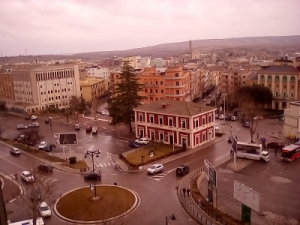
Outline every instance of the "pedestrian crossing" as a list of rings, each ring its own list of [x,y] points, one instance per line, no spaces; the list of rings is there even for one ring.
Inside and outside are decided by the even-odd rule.
[[[114,163],[110,162],[105,162],[107,163],[95,163],[95,167],[99,168],[108,167],[114,167]]]
[[[153,175],[147,175],[147,177],[153,180],[158,181],[159,181],[165,177],[170,171],[166,172],[160,173]]]

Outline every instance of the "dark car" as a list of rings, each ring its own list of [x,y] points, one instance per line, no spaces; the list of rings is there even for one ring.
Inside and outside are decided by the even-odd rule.
[[[92,127],[90,126],[86,126],[86,132],[89,133],[92,131]]]
[[[267,143],[267,149],[270,149],[268,148],[273,149],[281,149],[285,146],[281,143],[275,142],[269,142],[271,143]]]
[[[101,180],[101,174],[96,173],[93,173],[89,174],[85,176],[84,177],[85,180]]]
[[[132,148],[139,148],[140,146],[141,145],[133,141],[132,141],[130,142],[129,142],[128,146]]]
[[[31,118],[31,116],[30,115],[26,115],[25,119],[28,120],[32,119]]]
[[[47,145],[44,149],[44,151],[50,152],[51,151],[55,148],[56,148],[56,145],[54,144],[49,144],[51,145]]]
[[[51,118],[47,118],[45,121],[45,124],[49,124],[51,122]]]
[[[231,120],[231,116],[226,116],[225,119],[225,121],[230,121]]]
[[[190,170],[188,166],[184,165],[179,165],[181,166],[177,167],[176,171],[176,175],[179,176],[183,176],[189,173]]]
[[[49,173],[47,172],[53,172],[53,166],[49,165],[41,165],[43,164],[40,165],[37,167],[38,171]]]

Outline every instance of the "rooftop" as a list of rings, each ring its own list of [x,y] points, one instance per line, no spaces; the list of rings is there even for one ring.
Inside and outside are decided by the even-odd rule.
[[[90,86],[94,84],[96,84],[100,82],[102,82],[105,80],[101,78],[89,77],[87,77],[83,79],[80,79],[80,86]]]
[[[148,104],[139,106],[133,110],[137,111],[143,111],[156,113],[181,116],[193,116],[210,111],[212,111],[216,109],[215,107],[206,106],[202,106],[198,103],[170,100],[159,100]]]
[[[299,74],[300,72],[297,68],[289,65],[281,65],[277,66],[270,66],[262,67],[262,69],[257,72],[259,73],[286,73],[295,74]]]

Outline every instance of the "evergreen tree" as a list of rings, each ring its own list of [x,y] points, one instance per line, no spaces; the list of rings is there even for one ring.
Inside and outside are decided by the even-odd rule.
[[[138,95],[138,92],[143,89],[143,85],[138,83],[138,79],[133,72],[133,68],[126,62],[122,68],[122,72],[120,76],[120,83],[115,84],[114,96],[108,100],[108,107],[109,113],[112,118],[111,124],[113,125],[124,124],[129,126],[130,133],[133,133],[131,123],[134,119],[134,113],[133,108],[134,108],[140,105],[140,102],[144,97]]]

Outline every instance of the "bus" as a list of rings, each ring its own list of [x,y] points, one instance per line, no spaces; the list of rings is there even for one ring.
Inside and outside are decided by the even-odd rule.
[[[290,162],[296,160],[294,159],[300,158],[300,145],[296,144],[292,144],[282,148],[281,159],[282,161],[286,161]]]

